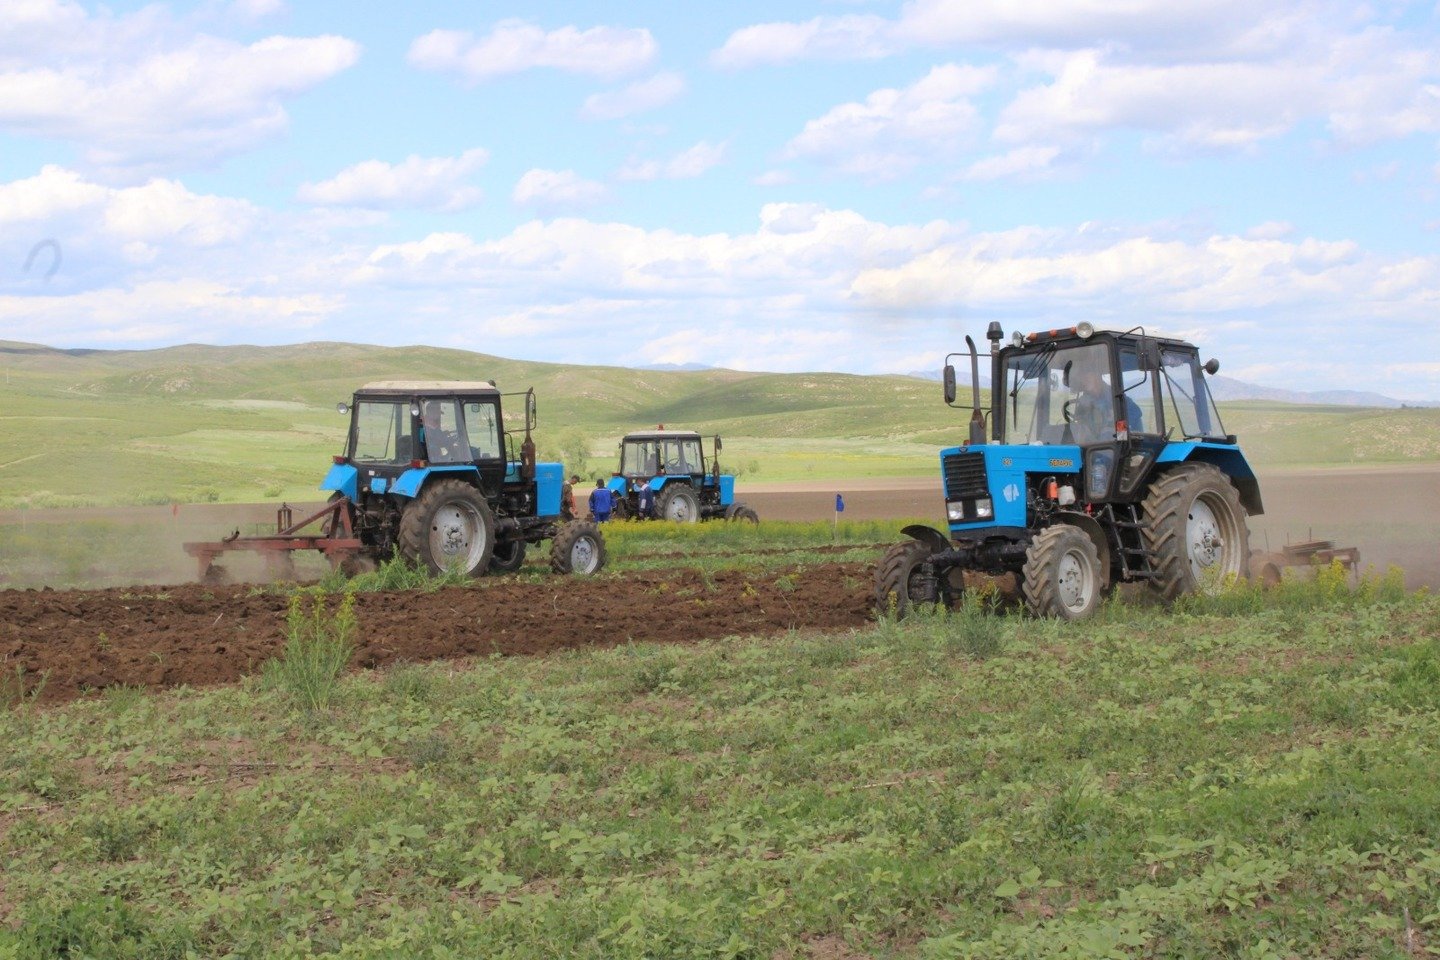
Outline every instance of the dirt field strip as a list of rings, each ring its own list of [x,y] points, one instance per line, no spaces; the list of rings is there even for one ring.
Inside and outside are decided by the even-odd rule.
[[[355,603],[360,632],[352,664],[357,667],[475,655],[543,654],[557,649],[641,642],[687,643],[733,635],[762,635],[793,629],[835,630],[859,626],[871,619],[868,566],[853,563],[809,566],[790,572],[641,572],[618,578],[558,578],[535,584],[497,578],[476,585],[433,592],[359,593]],[[231,682],[256,670],[281,650],[288,598],[243,587],[210,588],[186,585],[166,588],[0,592],[0,663],[36,678],[49,672],[41,699],[55,702],[121,683],[151,688]]]

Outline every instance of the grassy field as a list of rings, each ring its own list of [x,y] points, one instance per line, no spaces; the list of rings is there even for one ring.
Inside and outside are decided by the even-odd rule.
[[[349,630],[340,593],[298,597],[287,658],[239,686],[157,694],[122,687],[68,706],[38,709],[11,691],[0,734],[0,958],[57,957],[1039,957],[1415,957],[1440,947],[1440,603],[1378,579],[1355,589],[1326,575],[1264,594],[1243,590],[1191,601],[1172,612],[1115,602],[1083,628],[990,614],[981,606],[843,633],[581,651],[557,656],[411,665],[324,682],[324,644],[343,644]],[[714,534],[636,531],[628,552],[767,562],[760,543],[720,527]],[[825,542],[818,524],[784,539],[803,548]]]
[[[388,348],[326,343],[267,348],[185,346],[152,351],[64,351],[0,341],[0,508],[291,500],[311,498],[330,455],[341,449],[346,423],[332,408],[365,381],[400,378],[494,378],[503,390],[538,390],[541,454],[590,475],[613,470],[616,442],[624,432],[660,423],[725,435],[724,464],[745,480],[783,481],[932,475],[936,450],[963,437],[964,415],[941,404],[938,384],[907,377],[867,377],[837,374],[755,374],[718,370],[675,372],[531,363],[427,347]],[[1432,462],[1440,458],[1440,410],[1384,410],[1245,402],[1223,405],[1227,428],[1241,436],[1252,461],[1265,466],[1359,463]]]

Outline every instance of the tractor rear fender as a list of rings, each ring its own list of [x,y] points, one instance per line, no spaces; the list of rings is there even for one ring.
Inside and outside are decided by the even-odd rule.
[[[328,471],[319,488],[323,491],[332,491],[339,492],[352,501],[357,500],[358,484],[358,470],[353,464],[333,464]]]
[[[1242,452],[1236,446],[1202,441],[1187,441],[1168,443],[1156,459],[1156,469],[1165,469],[1169,464],[1187,462],[1202,462],[1214,465],[1227,475],[1239,493],[1242,504],[1250,516],[1260,515],[1264,513],[1258,480]]]
[[[1053,516],[1056,521],[1074,526],[1086,534],[1095,546],[1100,562],[1100,569],[1107,585],[1110,579],[1111,561],[1109,542],[1104,530],[1098,521],[1091,516],[1081,513],[1069,511],[1060,511]]]
[[[479,480],[479,472],[473,465],[443,465],[408,469],[400,475],[389,488],[389,493],[412,498],[416,497],[430,477],[441,474],[454,475],[461,479],[469,480],[478,486]]]
[[[951,549],[951,542],[947,536],[934,528],[914,523],[903,528],[901,532],[915,540],[925,544],[933,555]]]

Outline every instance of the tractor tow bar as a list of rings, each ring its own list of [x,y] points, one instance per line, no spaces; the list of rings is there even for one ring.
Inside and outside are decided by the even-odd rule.
[[[275,533],[241,536],[238,531],[218,541],[188,542],[183,545],[185,552],[197,559],[199,577],[202,582],[215,582],[218,578],[218,568],[213,563],[223,553],[233,551],[257,552],[265,556],[272,573],[287,579],[293,576],[293,551],[316,550],[325,556],[334,567],[359,554],[363,544],[354,532],[348,500],[342,498],[334,500],[297,522],[288,503],[281,505],[276,514]],[[301,532],[316,523],[322,524],[319,534]]]

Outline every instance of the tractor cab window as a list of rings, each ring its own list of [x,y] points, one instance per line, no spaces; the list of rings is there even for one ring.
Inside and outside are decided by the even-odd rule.
[[[663,472],[671,475],[700,473],[702,469],[698,439],[687,439],[683,440],[666,440],[663,446]]]
[[[465,430],[470,447],[471,459],[476,460],[500,459],[502,455],[497,407],[494,402],[470,400],[463,404]]]
[[[353,444],[350,454],[352,460],[371,463],[408,463],[414,456],[415,445],[407,403],[391,402],[361,401],[356,404]]]
[[[1225,432],[1203,374],[1197,352],[1165,348],[1161,353],[1160,387],[1167,431],[1173,437],[1187,439],[1224,438]]]
[[[459,418],[459,405],[457,401],[448,399],[426,399],[421,401],[421,435],[427,459],[433,463],[466,463],[472,460],[464,429]]]
[[[1127,427],[1130,433],[1158,434],[1160,430],[1160,420],[1156,407],[1157,381],[1153,374],[1141,368],[1136,343],[1128,342],[1119,346],[1119,357],[1125,402]]]
[[[662,462],[662,442],[657,440],[631,440],[623,443],[621,472],[627,476],[653,477],[659,474]]]
[[[1005,361],[1006,389],[1005,444],[1088,444],[1114,439],[1116,418],[1108,347],[1101,343],[1062,348],[1048,347],[1012,353]]]

